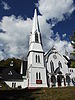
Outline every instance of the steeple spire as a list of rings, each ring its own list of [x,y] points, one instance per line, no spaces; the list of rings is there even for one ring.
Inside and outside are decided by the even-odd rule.
[[[30,36],[29,47],[29,51],[35,50],[33,51],[39,51],[40,48],[40,52],[41,50],[43,53],[42,44],[41,33],[40,33],[38,20],[37,9],[35,9],[33,20],[32,32],[31,32]],[[36,50],[36,48],[37,46],[38,48],[37,47],[38,50]]]
[[[35,8],[34,16],[33,21],[32,34],[35,34],[35,32],[40,32],[39,27],[38,19],[37,12],[37,8]]]
[[[39,25],[37,12],[37,8],[35,8],[33,20],[32,33],[31,31],[30,38],[29,45],[32,43],[40,43],[42,45],[41,35],[40,32]]]

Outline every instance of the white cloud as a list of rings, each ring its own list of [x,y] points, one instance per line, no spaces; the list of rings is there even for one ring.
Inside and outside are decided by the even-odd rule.
[[[43,0],[45,1],[41,0],[39,2],[40,7],[39,5],[39,7],[40,13],[47,19],[54,19],[54,18],[58,20],[59,21],[64,20],[64,14],[67,14],[68,15],[72,13],[75,8],[73,4],[73,0]]]
[[[54,26],[59,22],[64,20],[70,16],[75,9],[74,4],[73,5],[74,1],[72,0],[46,0],[42,1],[44,0],[39,0],[39,10],[42,15],[41,18],[40,22],[43,23],[42,26],[43,40],[45,45],[44,46],[45,50],[47,50],[53,46],[54,44],[58,50],[59,51],[60,51],[64,54],[65,54],[65,50],[66,48],[69,53],[69,55],[72,50],[73,50],[71,45],[70,42],[64,41],[61,40],[59,35],[60,34],[56,33],[56,36],[54,40],[50,37],[48,36],[52,36],[54,35],[53,32],[52,27]],[[49,24],[45,21],[47,20],[51,20],[51,22]],[[66,36],[66,34],[61,34],[64,36]],[[47,38],[45,37],[46,35],[47,37]],[[61,31],[62,33],[62,30]]]
[[[0,60],[4,59],[4,54],[1,50],[0,53]]]
[[[55,46],[57,50],[63,54],[65,54],[65,48],[69,53],[73,50],[71,45],[70,42],[64,41],[66,40],[62,41],[60,38],[59,34],[57,33],[56,32],[55,39],[50,38],[54,35],[53,29],[52,31],[52,27],[56,25],[59,21],[65,20],[64,14],[65,16],[65,13],[67,17],[71,15],[71,14],[74,10],[75,9],[73,5],[73,0],[62,0],[58,2],[58,0],[40,0],[39,3],[40,6],[39,7],[40,12],[42,15],[43,16],[39,16],[39,20],[40,28],[42,36],[43,42],[43,46],[45,51],[49,50],[53,45]],[[0,29],[4,31],[5,32],[0,32],[0,59],[2,59],[8,57],[19,57],[17,58],[21,57],[26,56],[28,51],[28,47],[29,35],[32,29],[32,19],[28,18],[25,21],[20,15],[17,19],[14,15],[10,16],[4,16],[0,23]],[[48,20],[51,19],[52,23],[48,24],[46,20]]]
[[[63,36],[63,38],[65,38],[67,34],[65,33],[61,36]]]
[[[14,17],[16,16],[9,16],[11,17],[4,16],[1,22],[1,26],[3,31],[5,31],[5,33],[0,33],[0,43],[2,43],[0,47],[1,49],[0,50],[4,49],[4,51],[3,51],[7,57],[17,57],[26,56],[28,48],[28,41],[29,39],[28,38],[31,31],[32,25],[32,20],[28,18],[26,19],[28,20],[23,20],[23,19],[19,17],[19,18]]]
[[[5,10],[9,10],[11,8],[6,2],[2,1],[3,9]]]
[[[60,41],[56,41],[55,44],[56,49],[62,54],[65,54],[65,49],[67,51],[69,56],[70,56],[70,51],[71,53],[73,49],[71,43],[66,41],[64,41],[58,40]]]

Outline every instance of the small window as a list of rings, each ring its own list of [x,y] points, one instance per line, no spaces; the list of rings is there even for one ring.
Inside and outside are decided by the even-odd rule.
[[[12,71],[9,71],[8,75],[12,75]]]
[[[15,88],[16,87],[16,83],[12,83],[12,88]]]
[[[38,80],[38,71],[36,74],[36,80]]]
[[[40,56],[38,54],[38,63],[40,63]]]
[[[58,62],[58,66],[62,68],[62,65],[60,61]]]
[[[39,81],[41,79],[41,75],[39,71]]]
[[[38,35],[36,31],[35,36],[35,42],[38,43],[39,42],[38,39]]]

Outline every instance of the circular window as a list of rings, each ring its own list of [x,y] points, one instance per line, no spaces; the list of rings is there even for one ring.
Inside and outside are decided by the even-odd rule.
[[[55,55],[52,56],[54,57],[52,58],[57,59],[57,56]]]

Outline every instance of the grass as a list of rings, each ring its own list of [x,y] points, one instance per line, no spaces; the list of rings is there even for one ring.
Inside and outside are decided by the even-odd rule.
[[[0,91],[0,97],[1,99],[0,100],[4,99],[3,100],[5,99],[6,100],[7,97],[7,100],[75,100],[75,87],[65,87],[63,88],[42,88],[33,90],[29,89],[19,90],[12,90]]]
[[[35,99],[36,100],[75,100],[75,87],[69,87],[65,88],[53,88],[49,89],[51,88],[46,88],[42,89],[37,92],[37,91],[32,93],[32,94]]]

